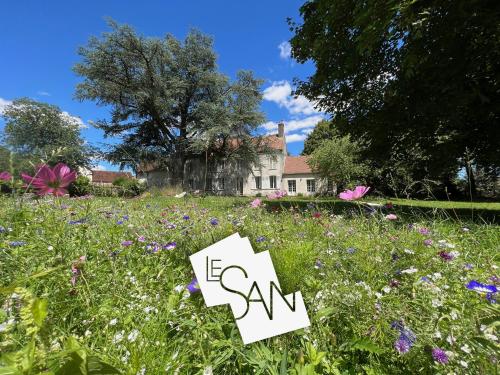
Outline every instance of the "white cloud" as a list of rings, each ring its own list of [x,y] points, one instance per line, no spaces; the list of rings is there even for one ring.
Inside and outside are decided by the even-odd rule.
[[[288,41],[284,41],[278,45],[278,49],[280,50],[280,58],[285,60],[290,58],[291,56],[291,46],[289,42]]]
[[[314,108],[314,104],[305,97],[301,95],[294,97],[292,94],[292,88],[289,82],[285,80],[286,81],[279,81],[273,82],[271,86],[267,87],[263,92],[263,99],[269,101],[273,102],[287,109],[292,115],[311,115],[320,112]]]
[[[292,134],[286,137],[286,141],[287,143],[291,143],[303,141],[307,138],[307,134],[302,133],[300,134]]]
[[[99,171],[107,170],[106,166],[105,166],[101,164],[100,164],[95,167],[91,169],[96,170],[101,170]]]
[[[324,119],[322,115],[314,115],[297,120],[283,121],[285,126],[285,134],[287,135],[299,131],[303,133],[307,134],[312,131],[317,124]],[[273,121],[265,122],[261,127],[268,132],[266,134],[275,134],[278,127],[278,123]]]
[[[75,125],[79,127],[81,129],[87,128],[88,127],[79,117],[71,115],[67,111],[63,111],[60,116],[62,119],[67,121],[73,125]]]
[[[7,100],[0,97],[0,115],[4,113],[5,107],[13,103],[12,102],[12,101]]]

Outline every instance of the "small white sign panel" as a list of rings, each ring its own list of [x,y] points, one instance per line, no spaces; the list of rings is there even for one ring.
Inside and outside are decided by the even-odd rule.
[[[207,307],[225,304],[229,304],[235,319],[244,343],[247,344],[303,328],[308,327],[310,323],[300,291],[285,295],[282,292],[268,251],[255,254],[248,238],[242,238],[236,233],[190,256],[190,260]]]

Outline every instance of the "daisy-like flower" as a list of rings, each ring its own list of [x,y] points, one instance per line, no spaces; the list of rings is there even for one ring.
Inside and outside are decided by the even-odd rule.
[[[53,169],[46,165],[42,165],[38,170],[34,177],[32,177],[24,173],[21,174],[22,179],[26,182],[27,186],[33,187],[37,192],[37,194],[41,196],[51,194],[55,196],[62,196],[68,193],[67,188],[76,178],[76,171],[71,171],[68,166],[62,163],[58,163]]]
[[[357,186],[353,191],[349,190],[345,190],[345,191],[340,193],[339,196],[340,199],[348,201],[356,200],[361,198],[365,195],[367,194],[370,189],[370,187],[361,186]]]
[[[193,278],[192,280],[187,286],[188,291],[192,294],[199,292],[200,292],[201,288],[200,290],[199,284],[196,278]]]
[[[432,351],[432,356],[435,361],[441,364],[447,364],[449,360],[448,357],[448,356],[445,351],[440,348],[433,348]]]

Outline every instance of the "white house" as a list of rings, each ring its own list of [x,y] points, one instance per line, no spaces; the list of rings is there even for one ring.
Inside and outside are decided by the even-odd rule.
[[[191,190],[206,190],[219,195],[266,195],[279,190],[285,191],[290,195],[313,195],[317,193],[334,193],[335,186],[326,182],[313,173],[307,163],[307,156],[289,156],[287,152],[284,124],[280,122],[277,134],[264,137],[263,142],[273,152],[265,151],[259,154],[259,162],[250,169],[241,167],[238,163],[227,163],[223,161],[208,166],[205,185],[205,160],[197,159],[188,160],[185,165],[183,185]],[[137,173],[137,177],[147,179],[149,186],[170,186],[175,184],[168,172],[151,167],[144,167]]]

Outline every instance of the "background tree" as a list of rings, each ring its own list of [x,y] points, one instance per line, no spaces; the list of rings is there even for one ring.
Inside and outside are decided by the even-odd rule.
[[[307,137],[304,142],[304,147],[301,155],[309,155],[317,148],[318,148],[323,141],[338,136],[338,133],[335,128],[331,121],[323,120],[318,123],[313,130]]]
[[[262,97],[259,90],[260,82],[249,72],[239,72],[236,82],[231,83],[227,77],[217,71],[216,58],[211,38],[196,31],[191,31],[182,43],[169,34],[164,38],[148,38],[138,35],[130,26],[121,26],[110,20],[112,31],[104,34],[102,38],[91,38],[87,46],[79,50],[82,60],[73,70],[85,79],[77,87],[76,98],[95,100],[98,104],[112,106],[111,121],[99,120],[96,125],[104,131],[106,136],[120,136],[123,142],[110,149],[108,160],[130,165],[134,169],[139,161],[153,160],[169,168],[179,180],[183,180],[185,159],[208,152],[215,154],[225,153],[231,144],[228,140],[236,136],[241,138],[245,147],[232,150],[233,155],[253,146],[248,141],[251,134],[264,120],[258,109]],[[123,160],[135,160],[135,162],[123,162]]]
[[[42,160],[50,164],[55,164],[62,161],[72,168],[92,166],[91,159],[94,154],[95,150],[84,142],[80,134],[80,125],[75,119],[63,112],[56,106],[24,98],[15,100],[12,104],[6,107],[3,114],[5,121],[3,140],[8,149],[13,152],[11,156],[14,161],[15,169],[27,168],[30,162],[37,164]]]
[[[475,190],[474,169],[489,170],[493,179],[497,179],[500,165],[500,92],[499,88],[500,68],[500,27],[498,21],[500,14],[500,2],[491,0],[448,0],[416,1],[405,0],[361,2],[353,0],[313,0],[305,3],[300,10],[303,20],[299,25],[290,22],[295,34],[291,41],[293,56],[300,62],[311,60],[316,64],[316,72],[306,81],[299,83],[297,92],[319,102],[320,107],[335,115],[340,134],[351,134],[354,138],[365,137],[371,142],[365,154],[379,168],[387,170],[394,159],[404,160],[410,158],[416,147],[419,160],[414,159],[408,169],[414,180],[432,179],[440,181],[442,187],[449,187],[458,170],[463,169],[468,175],[472,196]]]
[[[335,137],[323,141],[312,153],[308,161],[310,168],[322,177],[335,182],[338,187],[341,188],[363,181],[367,172],[367,167],[361,157],[362,145],[358,142],[352,141],[348,135],[341,137]]]

